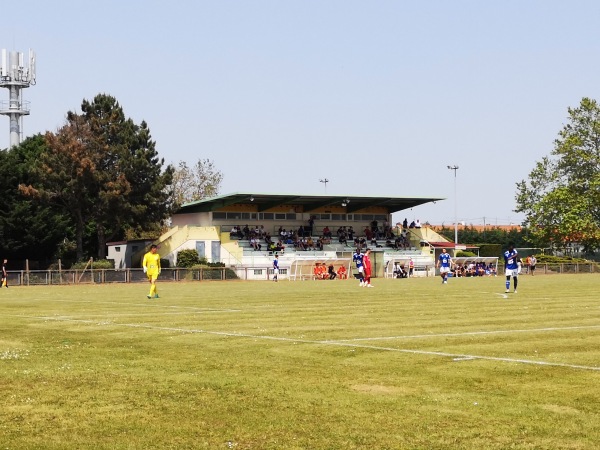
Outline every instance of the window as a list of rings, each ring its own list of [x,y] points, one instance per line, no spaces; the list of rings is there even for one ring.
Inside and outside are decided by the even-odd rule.
[[[284,213],[275,213],[275,220],[286,220],[286,214]]]
[[[116,246],[115,249],[116,252],[120,252],[121,250],[122,249],[118,246]]]
[[[274,214],[272,213],[263,213],[263,219],[266,220],[274,220]]]
[[[346,219],[346,215],[344,214],[331,214],[332,220],[339,221],[345,221]]]
[[[254,275],[263,275],[263,269],[254,269]]]
[[[213,220],[223,220],[227,218],[227,213],[223,212],[213,212]]]
[[[289,213],[286,215],[286,219],[289,220],[296,220],[296,213]]]

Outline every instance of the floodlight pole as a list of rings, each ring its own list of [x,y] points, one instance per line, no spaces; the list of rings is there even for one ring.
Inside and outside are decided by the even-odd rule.
[[[322,179],[319,180],[319,181],[324,184],[325,188],[325,193],[327,193],[327,183],[330,181],[326,178]]]
[[[452,166],[448,165],[447,168],[454,171],[454,199],[455,203],[454,208],[454,213],[455,219],[454,217],[455,233],[455,247],[458,243],[458,232],[457,209],[457,170],[460,168],[456,165]]]

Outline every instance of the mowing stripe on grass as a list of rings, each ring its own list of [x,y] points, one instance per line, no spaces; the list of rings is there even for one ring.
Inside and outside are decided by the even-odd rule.
[[[337,341],[296,339],[283,337],[212,331],[197,329],[189,329],[173,327],[164,327],[142,324],[135,324],[107,322],[100,322],[92,320],[63,318],[59,317],[16,316],[16,317],[33,319],[38,320],[71,322],[95,325],[134,328],[162,331],[196,334],[204,334],[221,336],[245,338],[311,344],[337,346],[371,350],[384,351],[416,355],[437,356],[451,358],[455,361],[482,360],[533,365],[595,371],[600,371],[600,367],[587,366],[574,364],[511,358],[495,357],[478,355],[458,354],[443,352],[429,351],[410,349],[402,349]]]
[[[436,337],[457,337],[475,335],[489,335],[500,334],[523,333],[548,332],[589,329],[600,329],[600,325],[591,325],[589,326],[552,327],[528,329],[503,330],[485,331],[479,331],[455,333],[424,334],[414,335],[405,335],[381,337],[344,339],[328,341],[326,342],[350,342],[369,341],[388,340],[411,339],[416,339]]]

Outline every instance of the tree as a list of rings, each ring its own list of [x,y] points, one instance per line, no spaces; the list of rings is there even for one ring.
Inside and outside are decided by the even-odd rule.
[[[125,234],[133,230],[138,234],[150,230],[157,230],[173,209],[171,189],[174,168],[169,165],[163,171],[164,159],[159,158],[155,143],[151,138],[150,130],[144,120],[138,127],[131,119],[127,119],[115,98],[105,95],[97,95],[92,102],[84,101],[82,105],[83,114],[95,137],[97,150],[104,155],[99,178],[101,186],[99,200],[96,205],[94,219],[97,225],[99,257],[105,257],[107,240],[125,237]]]
[[[93,197],[90,192],[94,182],[93,175],[96,171],[97,162],[96,155],[91,152],[87,142],[92,138],[89,129],[80,117],[69,117],[66,124],[55,134],[47,132],[45,136],[47,149],[39,155],[38,163],[32,169],[32,184],[23,183],[19,187],[21,192],[44,203],[57,205],[71,218],[75,229],[75,235],[78,259],[83,258],[83,236],[86,222],[90,219],[90,214],[93,204]]]
[[[559,133],[550,156],[542,158],[531,172],[527,181],[523,180],[517,183],[516,211],[526,214],[526,223],[536,244],[542,246],[551,244],[558,248],[565,248],[571,241],[583,244],[585,251],[590,252],[600,246],[600,108],[595,100],[583,98],[578,108],[568,108],[568,122]]]
[[[185,203],[190,202],[217,195],[220,189],[220,185],[223,179],[223,174],[215,168],[214,163],[209,159],[199,159],[197,163],[190,169],[185,161],[180,161],[178,166],[175,170],[173,176],[173,203],[179,206]]]
[[[72,237],[72,230],[68,217],[57,208],[51,205],[38,202],[32,202],[30,198],[22,195],[19,191],[19,184],[31,183],[31,169],[34,163],[47,148],[43,136],[39,134],[24,140],[21,144],[0,153],[0,251],[2,255],[10,260],[22,260],[27,259],[47,262],[55,256],[60,243]]]
[[[145,121],[139,126],[125,116],[121,107],[113,97],[101,93],[91,102],[84,100],[82,104],[83,115],[68,112],[66,124],[56,133],[46,133],[48,150],[40,156],[35,172],[37,176],[33,184],[20,186],[23,193],[60,205],[74,222],[78,260],[84,257],[83,239],[86,228],[93,227],[97,237],[97,253],[99,258],[106,257],[106,240],[123,237],[128,228],[147,229],[166,218],[171,211],[169,186],[172,180],[173,169],[169,165],[163,170],[164,160],[159,158]]]

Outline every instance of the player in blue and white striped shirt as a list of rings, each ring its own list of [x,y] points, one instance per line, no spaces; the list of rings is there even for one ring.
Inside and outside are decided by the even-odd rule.
[[[364,256],[361,252],[359,248],[357,248],[356,251],[353,256],[353,261],[356,265],[358,272],[358,277],[360,281],[360,286],[362,287],[365,285],[364,280],[364,271],[363,260]]]
[[[507,294],[510,290],[510,278],[513,278],[514,289],[514,293],[517,293],[518,276],[519,268],[518,253],[513,244],[511,243],[509,246],[508,250],[504,252],[505,268],[506,282],[505,280],[506,292]]]

